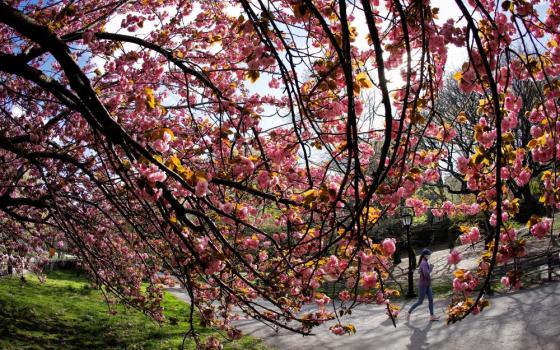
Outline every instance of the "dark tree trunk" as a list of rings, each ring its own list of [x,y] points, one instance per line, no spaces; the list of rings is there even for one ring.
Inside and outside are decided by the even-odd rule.
[[[484,222],[486,235],[485,236],[485,246],[489,246],[488,245],[494,238],[494,232],[495,232],[494,228],[490,225],[489,220],[486,220],[485,218]]]
[[[523,223],[527,222],[532,215],[536,215],[541,216],[545,215],[545,209],[543,205],[539,201],[531,192],[530,186],[526,185],[519,191],[523,199],[520,204],[519,212],[516,216],[515,219],[520,222]]]

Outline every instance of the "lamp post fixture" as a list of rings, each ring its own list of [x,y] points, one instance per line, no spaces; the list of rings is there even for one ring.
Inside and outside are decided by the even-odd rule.
[[[415,254],[412,248],[410,241],[410,228],[412,224],[413,218],[409,211],[405,208],[403,211],[401,219],[402,223],[406,230],[407,247],[408,255],[408,291],[406,295],[407,298],[413,298],[417,295],[414,293],[413,276],[416,263],[415,258]]]

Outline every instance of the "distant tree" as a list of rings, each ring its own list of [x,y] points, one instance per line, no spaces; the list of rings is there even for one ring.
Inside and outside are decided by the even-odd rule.
[[[435,118],[458,132],[452,142],[444,143],[447,157],[442,158],[440,169],[443,174],[452,177],[454,181],[447,180],[447,184],[442,182],[441,185],[451,194],[477,194],[469,188],[463,174],[457,168],[458,158],[462,157],[467,159],[476,153],[477,142],[474,138],[475,128],[481,116],[479,105],[481,94],[474,92],[467,93],[460,89],[456,80],[452,78],[448,78],[441,93],[439,94],[436,109],[440,118]],[[517,126],[510,131],[513,138],[513,146],[518,149],[525,149],[532,139],[531,130],[532,123],[529,119],[529,112],[542,103],[542,84],[516,79],[511,81],[513,94],[521,100],[521,107],[517,113]],[[537,179],[541,176],[542,172],[551,168],[551,164],[544,164],[534,161],[531,157],[527,157],[523,163],[530,175],[530,181],[519,182],[512,178],[506,182],[509,189],[521,200],[519,213],[515,217],[520,221],[525,222],[533,215],[545,215],[544,205],[538,201],[540,197],[531,192],[531,179]]]

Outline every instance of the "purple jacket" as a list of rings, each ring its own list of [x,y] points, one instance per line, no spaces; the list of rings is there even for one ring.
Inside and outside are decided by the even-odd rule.
[[[430,274],[433,268],[433,266],[429,264],[426,260],[422,260],[422,261],[419,266],[419,272],[420,276],[418,284],[419,287],[426,287],[430,285],[431,283],[431,279]]]

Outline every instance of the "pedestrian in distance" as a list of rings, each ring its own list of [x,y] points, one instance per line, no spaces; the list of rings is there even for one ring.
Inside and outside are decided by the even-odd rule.
[[[433,298],[433,294],[431,284],[431,273],[434,266],[429,264],[429,259],[432,252],[428,249],[423,249],[420,256],[418,263],[418,267],[420,276],[418,284],[418,288],[419,294],[418,299],[410,308],[406,317],[407,323],[410,319],[411,313],[419,306],[422,304],[427,295],[429,304],[428,304],[430,315],[430,321],[435,321],[439,320],[439,316],[434,315]]]

